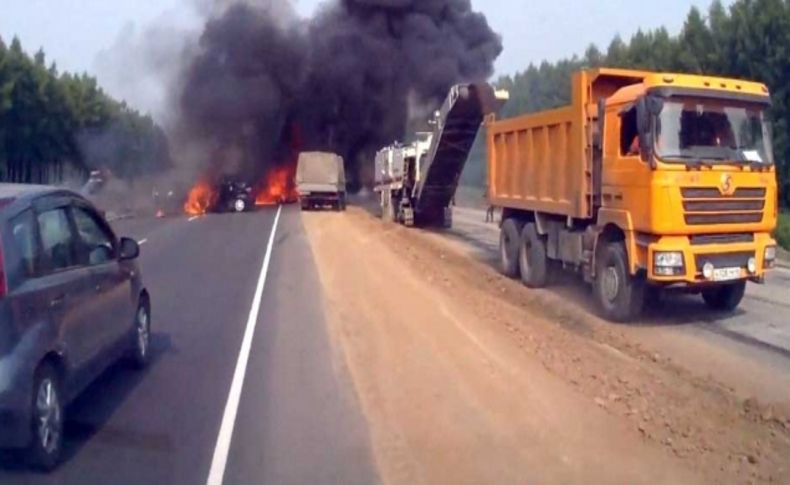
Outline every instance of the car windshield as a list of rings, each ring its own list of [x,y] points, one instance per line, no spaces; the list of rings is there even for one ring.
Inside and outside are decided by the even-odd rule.
[[[769,129],[764,110],[764,106],[760,104],[719,99],[705,99],[690,97],[677,97],[666,101],[656,121],[656,152],[659,158],[665,161],[687,161],[712,160],[733,163],[750,163],[773,164],[773,160]]]

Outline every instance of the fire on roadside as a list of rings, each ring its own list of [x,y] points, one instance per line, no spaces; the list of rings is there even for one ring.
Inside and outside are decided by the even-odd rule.
[[[256,206],[274,205],[282,203],[290,203],[295,202],[298,198],[294,180],[295,169],[287,165],[276,167],[270,170],[266,177],[260,184],[257,189],[256,202]]]
[[[191,189],[184,205],[184,211],[189,215],[201,215],[205,214],[215,201],[217,196],[216,191],[207,180],[200,180]]]

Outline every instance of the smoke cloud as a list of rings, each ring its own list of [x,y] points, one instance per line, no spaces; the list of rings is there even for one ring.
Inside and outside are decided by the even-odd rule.
[[[199,145],[207,156],[205,169],[210,175],[231,174],[258,180],[275,164],[292,163],[298,150],[328,150],[343,155],[352,189],[368,184],[363,169],[378,148],[404,137],[411,115],[439,106],[453,83],[484,81],[492,75],[494,62],[502,50],[501,38],[493,32],[483,15],[474,11],[469,0],[333,0],[322,5],[311,19],[300,19],[286,0],[213,1],[201,0],[200,8],[209,17],[177,85],[178,120],[176,132],[193,146]]]

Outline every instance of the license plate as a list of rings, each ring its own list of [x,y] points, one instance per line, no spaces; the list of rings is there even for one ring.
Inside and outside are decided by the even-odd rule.
[[[726,281],[733,280],[741,278],[741,268],[725,268],[715,269],[713,273],[713,281]]]

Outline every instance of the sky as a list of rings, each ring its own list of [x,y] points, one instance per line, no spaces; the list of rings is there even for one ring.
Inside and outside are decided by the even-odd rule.
[[[503,36],[504,51],[496,63],[496,74],[509,74],[523,69],[532,62],[551,61],[577,54],[582,54],[589,44],[595,43],[604,50],[614,36],[618,34],[627,39],[640,28],[647,29],[666,26],[672,34],[680,30],[690,7],[695,5],[706,11],[711,0],[666,0],[636,4],[633,0],[613,0],[594,4],[588,0],[472,0],[473,7],[485,14],[494,30]],[[150,24],[168,24],[180,29],[197,28],[200,22],[194,4],[211,0],[0,0],[0,36],[7,41],[15,35],[19,37],[25,49],[30,52],[43,48],[50,62],[54,60],[61,70],[88,72],[97,76],[102,83],[102,53],[107,51],[123,37],[143,34]],[[295,0],[294,4],[301,15],[308,16],[323,0]],[[113,81],[107,80],[111,94]]]

